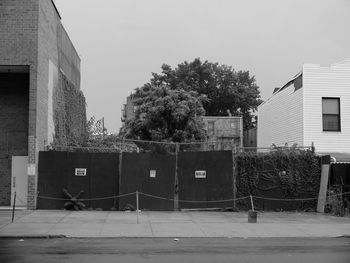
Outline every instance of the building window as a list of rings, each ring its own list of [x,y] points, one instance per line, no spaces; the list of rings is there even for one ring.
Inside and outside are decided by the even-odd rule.
[[[338,98],[322,98],[322,106],[323,126],[323,131],[339,131],[341,130],[340,121],[340,99]]]
[[[214,136],[215,134],[215,121],[208,121],[208,136]]]

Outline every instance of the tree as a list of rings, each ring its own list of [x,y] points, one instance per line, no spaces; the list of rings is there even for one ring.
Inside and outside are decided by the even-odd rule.
[[[127,138],[155,141],[172,142],[184,142],[205,140],[205,132],[203,128],[204,124],[201,118],[205,112],[202,103],[206,101],[206,97],[199,95],[194,91],[186,91],[182,89],[172,89],[166,85],[157,85],[147,84],[141,88],[136,90],[135,96],[136,98],[135,103],[138,107],[136,111],[136,115],[134,119],[127,122],[124,128],[121,132],[121,135]]]
[[[254,76],[250,76],[249,71],[235,71],[232,67],[206,61],[204,63],[198,58],[191,62],[184,62],[180,64],[174,69],[165,64],[161,67],[163,71],[159,74],[153,73],[149,84],[144,85],[141,90],[147,89],[148,85],[165,85],[169,87],[173,90],[178,90],[193,91],[205,96],[209,99],[203,102],[203,106],[205,110],[205,115],[212,116],[226,116],[231,113],[234,116],[242,116],[244,123],[244,129],[251,129],[254,125],[252,118],[254,113],[261,102],[259,88],[256,83]]]
[[[115,134],[112,134],[108,132],[106,127],[104,125],[104,118],[98,120],[97,121],[93,115],[87,123],[87,141],[85,146],[90,147],[91,147],[114,148],[119,147],[120,141],[119,137]]]

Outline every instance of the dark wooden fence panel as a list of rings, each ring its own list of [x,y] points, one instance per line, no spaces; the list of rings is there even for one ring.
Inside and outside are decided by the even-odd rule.
[[[139,191],[147,194],[169,199],[174,199],[174,193],[175,156],[163,154],[139,153],[123,153],[122,160],[122,168],[120,193],[123,194]],[[139,196],[139,207],[140,209],[164,211],[169,210],[173,210],[174,206],[174,201],[159,199],[153,197],[149,197],[141,194]],[[124,209],[129,204],[136,208],[136,195],[129,196],[120,198],[120,209]],[[151,170],[155,171],[155,177],[150,177],[150,172]]]
[[[67,188],[68,184],[68,179],[67,175],[68,167],[67,168],[68,152],[40,152],[39,155],[38,180],[38,188],[39,196],[42,196],[56,198],[64,198],[62,191],[63,188]],[[64,202],[60,200],[37,198],[37,209],[62,209]]]
[[[211,201],[233,199],[232,155],[231,151],[213,151],[211,152],[181,152],[179,155],[179,200],[186,200]],[[198,202],[194,203],[186,202],[179,202],[180,208],[221,208],[231,206],[233,206],[233,202]],[[195,178],[195,171],[206,171],[206,178]]]
[[[63,209],[64,200],[47,199],[44,197],[57,198],[66,198],[63,194],[63,189],[67,189],[70,194],[76,196],[82,189],[85,193],[79,198],[86,199],[109,197],[115,196],[119,193],[118,189],[119,173],[118,175],[119,154],[115,153],[95,153],[73,152],[59,152],[50,151],[39,153],[39,166],[38,187],[39,195],[37,208],[42,209]],[[109,199],[91,200],[87,200],[84,202],[88,208],[99,209],[109,209],[113,208],[118,209],[118,204],[115,198],[107,198]],[[75,176],[75,168],[86,168],[86,176]]]
[[[67,170],[66,176],[67,178],[67,186],[65,187],[71,195],[76,196],[82,189],[85,193],[79,198],[84,198],[88,199],[92,197],[91,192],[92,185],[91,184],[93,173],[92,165],[91,161],[92,157],[90,153],[70,152],[67,155],[67,164],[66,162]],[[75,176],[75,168],[86,168],[86,176]],[[85,203],[88,208],[92,207],[91,205],[91,201],[85,201]],[[40,159],[39,162],[40,164]]]
[[[95,153],[91,155],[91,167],[93,175],[91,178],[91,184],[90,194],[91,198],[95,198],[110,197],[115,196],[119,194],[119,154],[115,153]],[[91,208],[101,208],[105,210],[112,209],[119,210],[118,199],[116,198],[109,198],[107,199],[91,200]]]
[[[52,198],[65,198],[61,189],[66,188],[73,196],[84,190],[83,199],[96,199],[84,201],[88,208],[109,210],[114,209],[124,210],[129,204],[136,209],[136,194],[115,199],[115,195],[132,193],[139,191],[139,206],[140,210],[170,211],[174,209],[175,171],[175,155],[150,153],[123,153],[121,166],[119,166],[119,153],[54,152],[56,151],[39,152],[39,165],[38,186],[39,196],[52,199],[38,198],[38,209],[62,209],[64,201]],[[298,159],[283,160],[279,157],[272,162],[269,155],[250,155],[241,159],[237,158],[237,197],[244,197],[252,193],[256,196],[280,199],[291,198],[312,198],[317,196],[319,180],[319,165],[311,157],[299,155],[292,158],[303,158],[304,169],[292,164]],[[213,151],[209,152],[178,152],[179,209],[204,208],[218,208],[233,207],[233,201],[221,201],[233,198],[233,188],[232,155],[231,151]],[[305,208],[314,207],[317,201],[310,202],[254,199],[255,208],[265,210],[301,210]],[[349,166],[333,166],[332,169],[340,175],[345,184],[349,184],[348,177]],[[236,203],[240,209],[250,209],[250,203],[248,199]],[[86,176],[75,176],[75,168],[86,168]],[[195,171],[205,171],[205,178],[196,178]],[[340,178],[330,179],[339,183]],[[119,179],[119,168],[122,172]],[[296,195],[292,194],[297,191]]]

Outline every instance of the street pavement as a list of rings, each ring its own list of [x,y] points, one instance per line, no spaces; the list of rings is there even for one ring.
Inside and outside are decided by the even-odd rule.
[[[200,263],[219,262],[233,262],[286,263],[307,263],[311,262],[324,263],[348,263],[350,256],[350,238],[224,238],[180,238],[175,240],[171,238],[80,238],[29,239],[0,239],[0,263],[15,263],[20,262],[33,263],[58,262],[62,263],[115,262],[150,262],[155,263],[160,262],[175,263],[196,262]]]
[[[204,237],[241,237],[245,238],[252,237],[329,237],[350,236],[350,217],[337,217],[325,214],[315,213],[281,212],[258,212],[257,223],[248,223],[248,217],[247,212],[166,212],[144,211],[140,212],[102,211],[77,211],[55,210],[23,210],[15,212],[15,222],[11,223],[11,211],[0,211],[0,237],[56,237],[60,236],[81,238],[126,237]]]

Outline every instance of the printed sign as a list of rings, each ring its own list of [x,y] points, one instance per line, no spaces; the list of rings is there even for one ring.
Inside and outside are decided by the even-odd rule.
[[[204,170],[199,170],[195,171],[195,178],[206,178],[206,171]]]
[[[155,178],[156,176],[156,170],[150,170],[150,176],[151,178]]]
[[[86,176],[86,168],[75,168],[75,176]]]
[[[30,175],[35,175],[36,169],[36,165],[34,164],[28,164],[27,169],[27,174]]]

